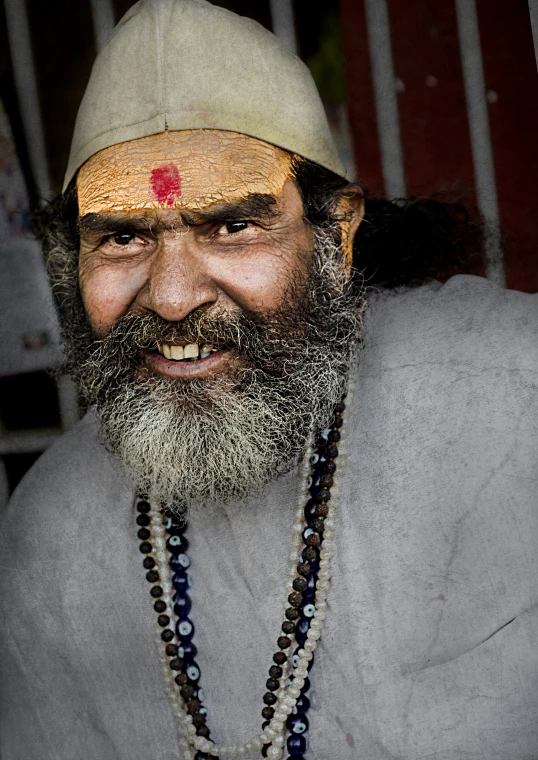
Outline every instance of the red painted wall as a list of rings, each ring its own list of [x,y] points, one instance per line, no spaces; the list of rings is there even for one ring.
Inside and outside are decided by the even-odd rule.
[[[473,165],[454,0],[388,0],[395,77],[399,80],[398,107],[406,182],[408,195],[426,195],[443,193],[472,205],[476,204]],[[529,292],[538,292],[538,153],[536,136],[538,129],[537,76],[530,18],[526,0],[477,0],[477,6],[501,224],[507,286]],[[381,193],[383,186],[369,53],[364,0],[341,0],[341,19],[350,124],[353,136],[358,176],[374,193]]]

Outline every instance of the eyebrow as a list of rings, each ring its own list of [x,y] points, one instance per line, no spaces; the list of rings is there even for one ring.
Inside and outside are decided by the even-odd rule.
[[[138,213],[118,212],[104,212],[87,214],[78,220],[80,234],[101,234],[115,232],[119,234],[126,233],[150,231],[158,232],[163,230],[176,229],[179,221],[188,226],[196,226],[206,224],[221,224],[232,221],[238,221],[252,219],[276,219],[281,215],[276,206],[276,198],[268,194],[250,194],[239,200],[212,204],[210,208],[202,210],[177,210],[178,217],[171,221],[164,220],[158,215],[159,208],[154,211]]]

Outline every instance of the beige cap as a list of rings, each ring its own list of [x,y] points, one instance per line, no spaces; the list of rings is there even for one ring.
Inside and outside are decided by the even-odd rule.
[[[170,130],[203,129],[229,130],[251,136],[298,154],[345,177],[345,171],[335,147],[320,98],[308,68],[282,45],[277,38],[256,22],[201,0],[140,0],[125,15],[96,59],[89,82],[78,113],[64,185],[64,190],[82,164],[99,151],[112,145]]]

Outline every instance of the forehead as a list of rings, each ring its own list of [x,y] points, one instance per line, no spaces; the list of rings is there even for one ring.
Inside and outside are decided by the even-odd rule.
[[[278,195],[292,175],[292,155],[272,145],[241,134],[216,130],[187,130],[167,132],[115,145],[94,155],[80,169],[77,178],[77,188],[80,214],[149,209],[169,209],[202,210],[216,203],[239,200],[251,195]]]

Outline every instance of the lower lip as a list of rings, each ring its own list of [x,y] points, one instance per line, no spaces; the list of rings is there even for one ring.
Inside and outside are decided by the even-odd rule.
[[[177,361],[169,360],[160,354],[144,351],[143,353],[146,365],[160,374],[169,378],[187,380],[204,377],[215,373],[219,371],[228,363],[234,352],[230,349],[225,349],[211,354],[206,358],[189,361]]]

